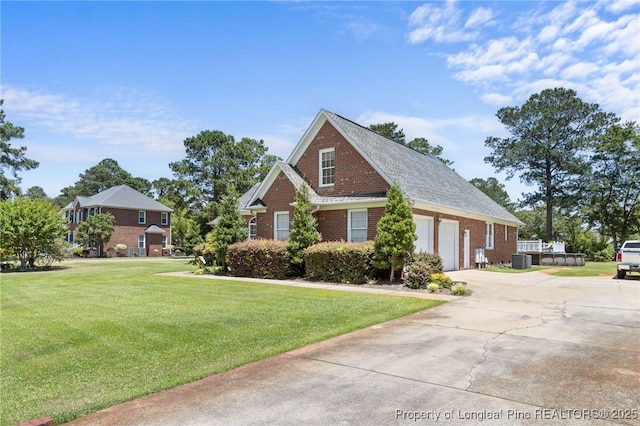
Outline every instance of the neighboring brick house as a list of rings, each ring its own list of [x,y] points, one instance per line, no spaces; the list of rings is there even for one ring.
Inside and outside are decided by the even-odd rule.
[[[114,247],[118,244],[123,244],[127,246],[126,255],[147,256],[161,256],[169,253],[167,248],[171,243],[171,217],[172,209],[138,192],[126,185],[118,185],[90,197],[79,196],[62,210],[70,224],[68,242],[74,242],[77,228],[82,221],[93,215],[101,213],[112,213],[115,218],[114,232],[105,248]],[[102,255],[96,247],[98,257]]]
[[[509,263],[517,245],[517,228],[523,223],[435,157],[424,155],[340,116],[325,110],[321,110],[287,160],[276,163],[262,182],[240,198],[240,211],[249,225],[250,234],[258,238],[275,239],[287,239],[294,209],[293,203],[296,191],[304,181],[310,186],[310,200],[320,233],[325,241],[340,240],[357,242],[374,239],[378,222],[384,213],[387,189],[395,182],[400,186],[413,209],[418,238],[416,245],[417,250],[437,254],[442,258],[445,270],[472,269],[485,260],[492,264]]]

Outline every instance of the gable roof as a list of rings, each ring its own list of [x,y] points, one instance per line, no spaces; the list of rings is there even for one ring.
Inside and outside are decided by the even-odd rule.
[[[131,188],[126,185],[119,185],[107,189],[91,197],[77,196],[75,200],[70,206],[77,205],[83,208],[92,207],[109,207],[126,209],[145,210],[167,212],[172,212],[172,209]],[[70,207],[69,204],[66,208]]]
[[[264,195],[281,169],[297,189],[303,178],[290,166],[297,163],[325,122],[329,122],[389,184],[397,183],[408,198],[414,201],[416,207],[452,212],[505,222],[514,225],[522,225],[521,221],[437,158],[422,154],[406,146],[396,142],[374,131],[326,110],[322,109],[318,114],[294,149],[286,162],[277,162],[251,198]],[[316,204],[341,203],[355,201],[355,197],[320,197],[312,191],[310,202]]]

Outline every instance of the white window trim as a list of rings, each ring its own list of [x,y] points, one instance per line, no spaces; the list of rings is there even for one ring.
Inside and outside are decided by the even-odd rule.
[[[352,239],[352,234],[351,217],[352,213],[360,212],[364,212],[366,213],[365,218],[365,224],[364,228],[356,228],[359,230],[364,230],[368,233],[368,210],[366,209],[350,209],[349,208],[347,217],[348,221],[347,226],[347,233],[348,231],[347,240],[349,242],[353,242]],[[367,238],[365,238],[366,242]]]
[[[504,225],[504,240],[505,242],[508,241],[508,226],[506,225]]]
[[[168,223],[168,217],[169,217],[167,212],[161,212],[161,225],[167,225]]]
[[[139,211],[138,218],[138,224],[146,224],[146,218],[147,216],[146,211]],[[142,212],[143,216],[143,220],[141,222],[140,218]]]
[[[485,237],[485,248],[488,249],[494,249],[495,232],[494,223],[487,222],[486,224]]]
[[[278,236],[278,232],[280,231],[284,231],[285,229],[284,228],[280,229],[278,227],[278,215],[285,214],[286,214],[288,218],[286,231],[289,232],[290,230],[290,220],[289,211],[278,211],[274,212],[274,220],[273,224],[274,234],[274,240],[279,240]],[[288,236],[284,241],[289,240]]]
[[[335,158],[335,148],[325,148],[327,149],[323,149],[319,150],[319,178],[318,185],[321,187],[327,187],[334,186],[335,184],[335,167],[336,169],[335,163],[336,159]],[[334,182],[330,183],[323,183],[323,168],[322,159],[323,153],[327,153],[325,152],[334,152],[334,164],[333,168],[334,174]]]
[[[146,238],[145,234],[139,234],[138,237],[138,242],[137,246],[138,249],[142,248],[146,248]],[[140,244],[142,241],[142,246],[140,246]],[[141,237],[143,238],[140,238]]]
[[[251,239],[256,239],[257,237],[257,219],[256,217],[252,217],[248,222],[248,238]],[[255,231],[255,234],[252,234],[252,227]],[[274,219],[275,221],[275,216]]]

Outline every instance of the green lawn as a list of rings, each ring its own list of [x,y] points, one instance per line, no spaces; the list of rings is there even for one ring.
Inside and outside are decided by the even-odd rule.
[[[159,276],[153,273],[191,269],[184,260],[162,259],[86,259],[58,264],[63,267],[52,272],[0,273],[0,321],[1,425],[11,425],[34,418],[50,416],[59,424],[121,402],[169,388],[318,341],[435,306],[441,302],[408,297],[373,295],[242,282]]]
[[[569,266],[571,267],[553,265],[549,266],[533,266],[529,269],[513,269],[509,267],[504,268],[494,267],[484,269],[488,271],[511,273],[524,273],[539,270],[547,270],[560,268],[560,270],[551,273],[551,275],[571,277],[580,277],[605,275],[616,276],[616,262],[591,262],[587,261],[584,266]]]

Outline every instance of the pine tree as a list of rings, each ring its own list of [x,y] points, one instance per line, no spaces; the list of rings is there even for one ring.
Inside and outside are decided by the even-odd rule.
[[[220,201],[218,221],[215,227],[215,241],[216,261],[218,265],[224,268],[226,265],[226,256],[227,248],[234,243],[242,241],[248,238],[248,229],[237,209],[237,198],[236,191],[234,186],[229,186],[227,193]]]
[[[410,258],[415,248],[414,242],[417,238],[415,232],[416,226],[413,220],[412,210],[408,203],[404,200],[403,194],[398,184],[393,184],[387,192],[387,201],[384,214],[378,223],[376,236],[374,240],[374,266],[382,269],[391,268],[390,282],[393,281],[395,271],[402,268],[407,260]]]
[[[299,276],[304,275],[304,264],[303,253],[304,249],[321,241],[322,237],[316,228],[316,218],[312,215],[311,206],[309,198],[309,187],[304,182],[296,194],[295,200],[296,206],[294,212],[293,222],[289,237],[287,249],[287,258],[291,269],[291,273]]]

